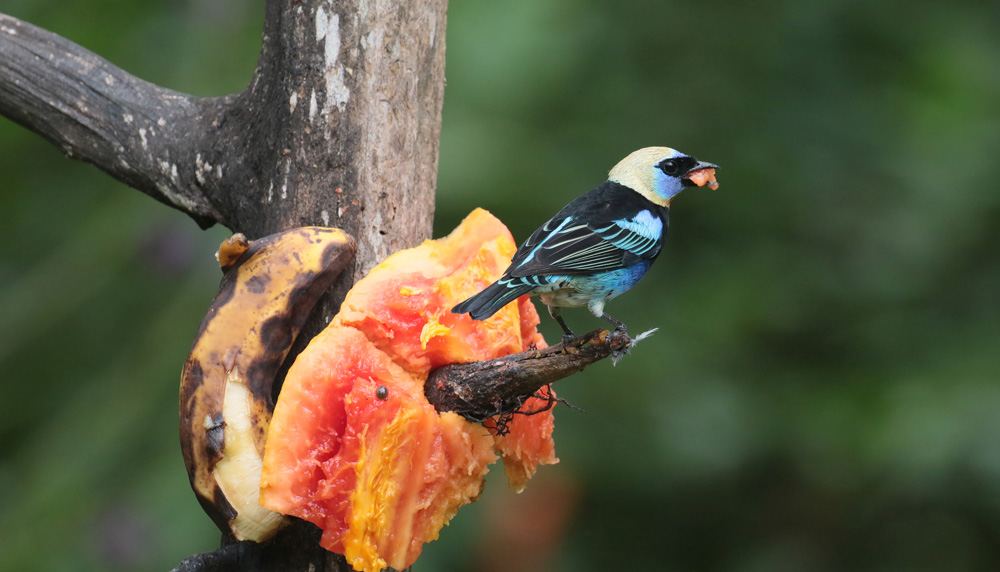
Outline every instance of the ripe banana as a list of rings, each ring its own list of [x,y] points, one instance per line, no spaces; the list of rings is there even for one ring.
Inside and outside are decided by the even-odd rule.
[[[264,442],[273,407],[272,384],[303,324],[318,299],[354,257],[355,240],[339,229],[302,227],[249,242],[239,233],[223,242],[217,255],[224,274],[218,292],[198,331],[194,346],[183,368],[180,389],[180,435],[183,454],[193,489],[204,509],[222,531],[239,540],[264,541],[281,528],[288,518],[258,506]]]

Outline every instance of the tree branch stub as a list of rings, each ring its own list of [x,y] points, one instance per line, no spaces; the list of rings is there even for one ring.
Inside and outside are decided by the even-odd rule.
[[[438,411],[453,411],[471,420],[482,421],[499,414],[508,414],[518,409],[526,398],[545,386],[579,371],[596,362],[612,355],[620,355],[628,350],[632,342],[627,333],[620,331],[596,330],[562,343],[542,349],[535,349],[490,360],[461,364],[450,364],[433,370],[425,383],[425,395]]]
[[[195,166],[199,146],[198,135],[205,133],[204,124],[210,124],[233,98],[199,98],[165,89],[135,77],[93,53],[57,35],[7,15],[0,15],[0,113],[50,141],[67,155],[93,164],[117,179],[190,216],[203,227],[227,220],[203,191]]]

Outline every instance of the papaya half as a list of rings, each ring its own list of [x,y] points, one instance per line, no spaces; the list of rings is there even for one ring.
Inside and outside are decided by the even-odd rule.
[[[438,413],[422,393],[429,371],[444,364],[491,359],[546,344],[536,328],[540,317],[526,297],[512,303],[483,322],[450,312],[454,305],[499,278],[517,248],[508,229],[488,212],[477,208],[449,236],[392,254],[351,289],[332,323],[305,348],[289,369],[269,427],[264,456],[260,503],[265,508],[311,521],[323,529],[321,546],[344,555],[356,570],[405,569],[417,559],[424,543],[435,539],[461,506],[478,499],[490,464],[502,457],[510,485],[521,491],[539,465],[555,463],[552,410],[530,415],[514,415],[501,437],[493,425],[473,423],[453,413]],[[545,401],[534,397],[525,402],[522,411],[544,410]]]

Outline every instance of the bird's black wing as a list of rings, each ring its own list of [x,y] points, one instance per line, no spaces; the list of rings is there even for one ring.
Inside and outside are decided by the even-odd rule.
[[[619,184],[609,188],[607,183],[571,203],[539,229],[518,249],[506,274],[517,277],[554,274],[577,275],[590,274],[623,268],[644,260],[652,260],[659,254],[666,231],[667,211]]]

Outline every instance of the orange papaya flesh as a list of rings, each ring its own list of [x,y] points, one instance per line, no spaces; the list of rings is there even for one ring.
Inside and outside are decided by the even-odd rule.
[[[538,312],[528,296],[523,296],[518,299],[518,308],[520,316],[521,337],[524,350],[546,348],[547,344],[541,334],[537,329],[540,319]]]
[[[522,351],[524,345],[520,320],[521,304],[509,304],[487,320],[477,321],[465,314],[452,314],[451,307],[481,290],[498,278],[507,267],[516,249],[512,236],[502,223],[485,210],[476,209],[446,238],[426,241],[418,247],[398,252],[387,258],[354,286],[345,298],[335,323],[352,326],[364,331],[374,343],[409,371],[426,376],[432,368],[451,363],[484,360]]]
[[[335,320],[297,357],[286,377],[269,429],[263,468],[261,505],[308,520],[323,528],[322,546],[344,555],[356,570],[404,569],[417,559],[424,543],[434,539],[462,505],[477,499],[489,465],[501,455],[511,485],[520,491],[539,465],[555,462],[552,410],[529,416],[515,414],[503,436],[452,413],[438,414],[423,395],[423,385],[430,370],[443,364],[487,359],[546,345],[537,330],[538,314],[526,297],[508,305],[488,320],[477,321],[449,310],[499,277],[516,249],[512,237],[502,223],[486,211],[476,209],[450,236],[393,254],[353,287]],[[531,412],[544,407],[548,401],[531,398],[522,409]]]
[[[506,423],[502,434],[498,434],[494,420],[489,420],[484,424],[494,435],[494,448],[503,459],[505,472],[510,486],[518,492],[523,490],[540,465],[559,462],[555,455],[553,435],[554,427],[554,418],[550,411],[555,402],[537,397],[530,397],[519,410],[530,414],[514,415]],[[550,399],[555,400],[555,395],[552,391]]]

